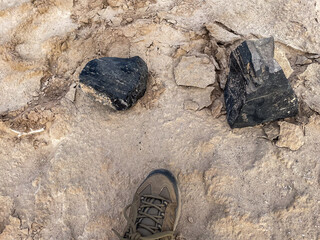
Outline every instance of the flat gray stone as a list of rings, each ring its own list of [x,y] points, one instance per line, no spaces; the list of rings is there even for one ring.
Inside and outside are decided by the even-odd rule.
[[[175,78],[177,85],[184,86],[189,86],[201,88],[205,88],[211,84],[215,83],[216,77],[215,68],[213,64],[208,57],[202,56],[204,57],[188,56],[183,56],[180,61],[178,65],[174,70]]]
[[[297,88],[296,90],[299,97],[313,110],[319,113],[320,113],[320,64],[314,63],[316,64],[311,64],[307,67],[306,71],[299,75],[298,77],[301,82]]]

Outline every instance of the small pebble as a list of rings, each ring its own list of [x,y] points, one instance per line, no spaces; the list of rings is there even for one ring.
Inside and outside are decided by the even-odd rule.
[[[127,17],[126,22],[129,23],[133,22],[133,18],[128,18]]]

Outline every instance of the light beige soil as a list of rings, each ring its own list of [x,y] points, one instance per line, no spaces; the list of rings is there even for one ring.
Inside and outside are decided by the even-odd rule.
[[[123,208],[129,203],[138,185],[150,171],[156,168],[167,168],[176,175],[180,183],[182,198],[182,215],[177,231],[178,239],[220,240],[247,239],[261,240],[268,239],[320,239],[320,115],[316,112],[320,107],[319,55],[320,51],[320,2],[316,0],[301,1],[273,0],[242,1],[202,0],[183,1],[169,0],[32,0],[1,0],[0,5],[0,231],[0,240],[21,239],[116,239],[111,229],[123,230],[125,221],[121,214]],[[277,59],[285,71],[299,98],[301,110],[298,117],[270,125],[231,130],[226,121],[222,92],[226,80],[229,52],[244,39],[275,36]],[[131,109],[124,112],[115,112],[89,98],[75,87],[80,71],[89,60],[102,56],[127,57],[136,55],[144,59],[150,69],[150,80],[146,95]],[[175,80],[175,73],[184,74],[183,68],[175,71],[182,58],[196,60],[204,69],[211,65],[216,71],[203,76],[216,78],[202,81],[210,85],[205,88],[178,86]],[[197,72],[192,71],[185,82],[189,83]]]

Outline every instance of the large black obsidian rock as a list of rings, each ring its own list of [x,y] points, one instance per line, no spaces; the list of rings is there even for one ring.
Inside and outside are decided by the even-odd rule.
[[[94,97],[97,101],[110,106],[117,110],[124,110],[128,109],[135,104],[137,100],[143,96],[146,90],[148,75],[148,69],[146,64],[139,56],[129,58],[122,58],[106,57],[92,60],[86,64],[79,77],[80,79],[80,84],[83,91]]]
[[[257,125],[261,123],[294,116],[298,113],[298,102],[296,96],[279,64],[274,59],[274,38],[267,38],[255,41],[245,41],[232,52],[230,58],[230,70],[224,92],[227,114],[227,118],[229,125],[233,128],[238,128]]]

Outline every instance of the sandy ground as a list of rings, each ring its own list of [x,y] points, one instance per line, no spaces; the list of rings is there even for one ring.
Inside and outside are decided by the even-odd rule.
[[[208,0],[177,1],[171,0],[95,0],[0,0],[0,223],[0,240],[33,239],[116,239],[111,229],[123,230],[125,221],[120,212],[130,201],[138,185],[150,171],[156,168],[168,168],[178,177],[182,195],[182,214],[175,239],[214,239],[219,240],[248,239],[308,239],[313,240],[320,239],[320,79],[320,0],[297,1],[277,0],[236,1]],[[283,68],[299,98],[300,112],[297,117],[254,127],[233,130],[227,125],[222,96],[228,70],[229,52],[243,40],[274,36],[276,43],[276,57]],[[115,112],[91,99],[75,87],[81,70],[90,59],[104,56],[128,57],[137,55],[144,59],[150,70],[149,86],[145,95],[130,111]],[[190,87],[180,84],[185,79],[189,84],[200,75],[203,82]],[[195,61],[195,67],[188,75],[183,69],[187,61]]]

